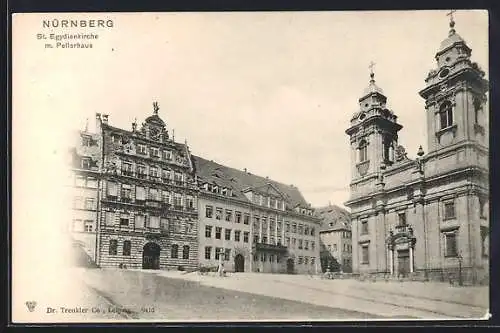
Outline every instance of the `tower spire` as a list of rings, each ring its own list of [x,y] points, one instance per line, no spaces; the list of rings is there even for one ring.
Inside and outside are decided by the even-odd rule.
[[[158,115],[159,108],[158,103],[156,100],[154,103],[153,101],[153,113],[156,115]]]
[[[449,36],[453,35],[456,32],[454,28],[455,24],[454,18],[453,15],[456,11],[457,10],[451,10],[445,15],[450,16],[450,20],[449,27],[450,27]]]

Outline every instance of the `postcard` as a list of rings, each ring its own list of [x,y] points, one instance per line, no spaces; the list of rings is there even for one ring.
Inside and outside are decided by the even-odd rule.
[[[489,147],[488,11],[482,10],[439,10],[435,11],[321,11],[269,12],[29,13],[12,15],[12,323],[254,322],[375,321],[489,319]]]

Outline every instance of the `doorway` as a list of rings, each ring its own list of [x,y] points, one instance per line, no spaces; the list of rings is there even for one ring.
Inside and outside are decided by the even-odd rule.
[[[159,269],[160,267],[160,247],[158,244],[150,242],[145,245],[143,249],[143,259],[142,268],[145,269]]]
[[[244,272],[244,266],[245,262],[244,261],[244,256],[241,254],[237,254],[234,259],[235,272]]]
[[[399,250],[398,253],[398,276],[405,277],[407,277],[409,272],[410,272],[410,259],[409,250]]]
[[[291,258],[290,257],[287,261],[287,274],[293,274],[294,272],[294,260]]]

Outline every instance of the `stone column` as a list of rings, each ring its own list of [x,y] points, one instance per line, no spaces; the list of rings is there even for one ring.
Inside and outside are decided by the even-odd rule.
[[[414,267],[413,269],[414,264],[413,255],[413,247],[410,243],[409,251],[410,261],[410,273],[413,273]]]
[[[394,266],[393,262],[394,258],[393,257],[393,249],[390,245],[389,250],[389,255],[390,275],[393,276],[394,272]]]

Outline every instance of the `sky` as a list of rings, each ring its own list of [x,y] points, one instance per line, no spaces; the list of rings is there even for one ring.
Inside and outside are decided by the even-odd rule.
[[[446,11],[382,11],[377,12],[320,12],[218,13],[55,14],[19,16],[14,24],[13,67],[14,132],[22,127],[26,134],[20,143],[42,156],[43,152],[62,151],[62,144],[68,143],[65,132],[69,129],[83,129],[88,119],[90,129],[94,128],[96,112],[108,114],[111,125],[130,129],[135,117],[139,123],[152,113],[152,101],[159,102],[159,113],[171,134],[175,128],[175,141],[187,141],[192,153],[222,164],[297,186],[308,202],[317,207],[333,203],[341,206],[349,197],[350,167],[349,138],[345,133],[351,117],[358,109],[358,100],[369,81],[369,64],[373,60],[376,83],[384,90],[389,105],[403,126],[399,138],[411,158],[421,144],[426,151],[425,102],[417,93],[426,86],[424,80],[429,70],[436,67],[434,57],[441,41],[447,37],[449,20]],[[488,17],[486,11],[458,11],[454,14],[457,31],[472,49],[472,58],[488,71]],[[36,33],[94,32],[99,36],[91,49],[46,49]],[[41,27],[41,18],[113,19],[113,28],[51,29]],[[57,172],[52,169],[47,171],[57,178]]]

